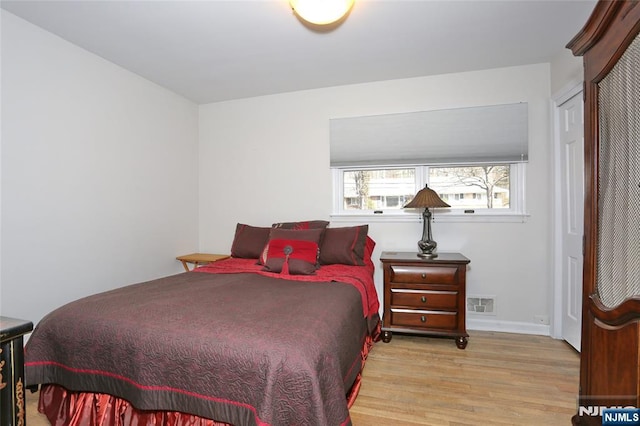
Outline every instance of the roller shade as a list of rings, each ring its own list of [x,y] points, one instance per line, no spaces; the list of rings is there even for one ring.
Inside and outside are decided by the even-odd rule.
[[[528,161],[528,103],[511,104],[427,111],[334,119],[330,119],[330,163],[332,167],[380,165],[524,162]]]

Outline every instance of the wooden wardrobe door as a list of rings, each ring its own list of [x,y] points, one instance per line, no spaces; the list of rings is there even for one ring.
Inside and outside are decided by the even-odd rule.
[[[582,333],[579,406],[578,412],[572,419],[575,425],[602,425],[600,407],[640,407],[640,71],[640,4],[637,0],[627,1],[600,1],[584,28],[568,45],[574,54],[584,56],[585,79],[585,230]]]

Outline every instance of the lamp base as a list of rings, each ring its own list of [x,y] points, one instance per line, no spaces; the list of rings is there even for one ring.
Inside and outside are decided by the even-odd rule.
[[[435,258],[439,255],[436,253],[417,253],[417,256],[424,259],[430,259]]]
[[[417,244],[420,251],[417,254],[418,257],[425,259],[431,259],[437,257],[435,251],[437,247],[437,242],[432,239],[431,232],[431,219],[432,215],[428,208],[425,208],[423,215],[423,229],[422,238]]]

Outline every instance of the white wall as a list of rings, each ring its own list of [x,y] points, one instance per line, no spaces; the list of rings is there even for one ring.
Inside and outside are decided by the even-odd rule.
[[[199,108],[184,99],[2,11],[2,225],[0,307],[2,314],[38,321],[45,313],[65,302],[87,294],[180,271],[175,255],[195,250],[228,253],[236,221],[265,226],[280,220],[329,219],[331,208],[331,178],[329,168],[329,118],[520,102],[530,103],[530,160],[527,171],[527,200],[530,217],[525,223],[447,223],[435,221],[433,229],[441,251],[460,251],[472,260],[468,275],[468,294],[497,295],[496,317],[470,317],[470,327],[481,325],[477,318],[493,320],[489,328],[541,332],[546,330],[535,325],[533,315],[551,315],[551,208],[549,102],[551,86],[561,87],[576,76],[576,58],[560,57],[552,65],[544,64],[320,89],[204,105]],[[415,222],[389,223],[371,222],[371,234],[377,242],[376,257],[383,250],[414,250],[422,225],[416,217]],[[378,270],[376,280],[381,295],[381,275]]]
[[[569,49],[564,49],[552,58],[550,65],[551,69],[551,94],[554,95],[566,90],[568,87],[572,87],[580,83],[584,80],[584,75],[583,58],[574,56]]]
[[[2,264],[0,308],[2,315],[38,321],[49,311],[73,299],[100,291],[182,271],[174,256],[197,250],[198,241],[197,222],[198,107],[193,103],[3,11],[2,16]]]
[[[525,223],[441,223],[436,220],[432,231],[441,251],[459,251],[471,259],[468,275],[468,294],[497,295],[497,315],[493,317],[478,317],[492,320],[488,328],[548,333],[548,328],[534,324],[534,315],[550,315],[551,272],[550,267],[551,228],[550,221],[552,199],[549,195],[551,165],[549,116],[550,76],[549,63],[526,66],[336,87],[209,104],[200,107],[200,250],[223,253],[229,252],[236,221],[264,226],[276,221],[314,219],[330,219],[332,191],[329,164],[329,118],[522,102],[529,102],[530,122],[530,160],[527,167],[527,204],[530,217]],[[382,249],[415,251],[422,227],[420,220],[410,223],[371,223],[371,235],[377,242],[376,257]],[[376,281],[381,297],[381,276],[378,270]],[[476,321],[475,326],[481,328],[486,324]]]

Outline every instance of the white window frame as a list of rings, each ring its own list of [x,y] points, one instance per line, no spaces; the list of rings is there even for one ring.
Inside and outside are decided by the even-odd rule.
[[[333,186],[333,206],[331,220],[338,222],[396,222],[415,221],[422,216],[415,209],[361,210],[356,211],[344,209],[344,184],[343,180],[344,172],[360,170],[399,169],[415,168],[416,172],[416,193],[428,183],[429,167],[452,167],[481,166],[482,164],[472,163],[474,164],[442,164],[420,165],[388,165],[357,167],[331,167]],[[529,215],[526,211],[525,190],[526,162],[508,163],[510,167],[510,207],[506,209],[475,209],[471,212],[460,208],[442,209],[434,209],[434,221],[445,222],[525,222]]]

